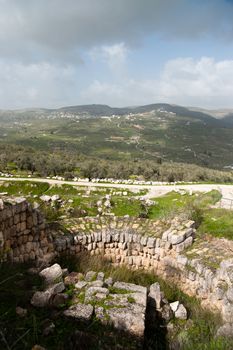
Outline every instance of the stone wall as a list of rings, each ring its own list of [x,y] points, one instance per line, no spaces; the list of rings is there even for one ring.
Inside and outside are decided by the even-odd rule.
[[[44,259],[49,252],[52,253],[54,249],[52,241],[50,240],[42,214],[37,210],[32,208],[31,204],[27,202],[24,198],[8,198],[3,201],[1,198],[0,203],[0,261],[9,261],[17,263],[21,263],[29,261],[36,261]]]
[[[21,198],[12,200],[0,201],[0,244],[1,260],[16,262],[24,262],[31,261],[37,263],[43,261],[48,261],[61,254],[77,255],[82,251],[86,251],[93,255],[102,256],[117,265],[125,265],[133,269],[144,269],[155,273],[164,279],[175,284],[184,292],[199,298],[204,306],[208,307],[212,310],[219,310],[222,314],[224,321],[233,323],[233,259],[223,260],[217,268],[211,268],[196,257],[192,258],[187,254],[187,249],[192,246],[195,236],[194,221],[181,221],[177,219],[172,220],[166,228],[161,222],[138,221],[137,219],[118,218],[114,217],[109,222],[104,218],[84,218],[87,222],[92,224],[90,231],[86,232],[83,223],[76,233],[75,229],[69,233],[62,234],[51,230],[46,226],[41,213]],[[150,224],[150,231],[140,232],[140,227],[146,224]],[[148,232],[154,236],[146,236]],[[96,224],[93,229],[93,222]]]
[[[225,322],[233,322],[233,259],[223,260],[218,268],[212,268],[202,262],[197,258],[191,258],[187,255],[187,251],[192,245],[195,238],[195,230],[193,221],[180,222],[177,218],[171,221],[169,229],[163,232],[160,236],[154,237],[138,234],[130,227],[127,231],[127,225],[120,229],[117,217],[113,221],[112,228],[103,225],[104,229],[99,228],[95,232],[89,233],[73,233],[73,236],[60,238],[54,241],[56,251],[75,255],[84,250],[90,253],[90,255],[100,255],[109,260],[116,265],[125,265],[133,269],[142,269],[153,272],[169,282],[173,283],[179,287],[182,291],[189,295],[199,298],[203,306],[208,308],[213,311],[220,311]]]

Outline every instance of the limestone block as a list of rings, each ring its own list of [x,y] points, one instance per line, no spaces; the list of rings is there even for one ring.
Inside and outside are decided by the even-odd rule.
[[[128,263],[129,265],[133,265],[133,258],[134,257],[130,256],[128,258]]]
[[[99,231],[97,233],[97,240],[99,243],[102,239],[102,233],[103,232]]]
[[[192,245],[193,241],[193,237],[191,236],[187,238],[186,238],[184,242],[185,249]]]
[[[161,239],[159,238],[157,238],[156,241],[156,246],[154,247],[159,248],[161,243]]]
[[[185,240],[186,236],[185,237],[185,233],[184,231],[180,231],[180,232],[175,233],[177,234],[172,234],[171,238],[168,240],[170,241],[172,245],[176,245],[179,244]]]
[[[188,261],[187,257],[186,257],[182,255],[178,255],[177,258],[177,263],[181,265],[186,266]]]
[[[26,221],[22,221],[24,222],[21,222],[20,227],[20,231],[25,231],[27,227],[26,225]]]
[[[35,258],[36,256],[34,251],[31,251],[29,255],[30,260],[35,260]]]
[[[168,240],[168,236],[170,232],[170,230],[165,231],[162,235],[162,238],[160,238],[164,241],[167,241]]]
[[[44,280],[46,285],[51,285],[57,282],[62,279],[62,277],[63,273],[60,265],[56,263],[56,264],[53,265],[47,268],[42,270],[39,274]]]
[[[37,213],[34,211],[32,214],[33,225],[36,226],[37,226],[38,222]]]
[[[141,245],[146,246],[147,245],[147,241],[148,237],[146,236],[142,236],[140,240]]]
[[[21,223],[20,222],[16,225],[16,229],[17,233],[20,233],[21,231]]]
[[[164,250],[165,248],[165,250],[169,250],[173,247],[172,246],[170,242],[165,242]]]
[[[64,311],[64,315],[67,317],[83,321],[89,321],[91,318],[94,310],[92,305],[88,304],[87,305],[83,304],[77,304],[73,305],[66,310]]]
[[[175,312],[175,317],[179,319],[186,320],[187,318],[187,311],[183,304],[179,304],[179,305],[176,311]]]
[[[148,298],[149,298],[148,300],[151,306],[157,308],[155,309],[159,309],[161,307],[162,303],[162,299],[164,296],[160,289],[160,286],[158,282],[155,283],[150,286],[150,288]]]
[[[190,228],[195,228],[195,221],[189,220],[191,221],[189,221],[185,223],[184,224],[185,227]]]
[[[133,235],[132,234],[128,234],[128,242],[131,243],[133,242]]]
[[[142,258],[139,256],[134,256],[133,259],[133,264],[134,264],[139,267],[142,266]]]
[[[26,212],[22,212],[20,215],[20,221],[22,222],[27,220]]]
[[[33,220],[32,216],[28,216],[30,217],[27,217],[26,225],[28,229],[31,229],[33,225]]]
[[[50,297],[51,299],[52,293],[52,292],[48,290],[40,292],[41,291],[35,292],[31,300],[31,304],[36,307],[40,307],[40,308],[48,306],[49,302]]]
[[[224,299],[223,302],[222,313],[223,319],[226,323],[227,322],[233,323],[233,304],[231,303],[226,299]]]
[[[188,279],[191,281],[195,281],[196,279],[196,275],[193,271],[189,271],[188,274]]]
[[[180,243],[173,246],[175,249],[177,253],[178,253],[182,252],[185,248],[185,243],[183,242]]]
[[[219,328],[216,335],[217,337],[221,337],[225,338],[226,337],[230,337],[231,339],[233,332],[233,323],[226,323],[220,327]]]
[[[155,246],[155,238],[151,237],[149,237],[147,243],[147,247],[150,248],[154,248]]]

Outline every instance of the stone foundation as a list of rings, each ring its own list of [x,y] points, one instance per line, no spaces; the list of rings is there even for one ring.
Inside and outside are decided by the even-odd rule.
[[[22,262],[31,261],[35,263],[51,260],[54,256],[62,254],[75,255],[82,251],[86,251],[93,255],[101,256],[109,260],[116,265],[125,265],[133,269],[142,269],[150,271],[175,284],[184,292],[200,299],[203,305],[213,310],[220,311],[225,322],[233,322],[233,259],[223,260],[218,268],[210,268],[197,258],[190,258],[186,252],[193,243],[195,236],[194,222],[190,221],[181,222],[177,219],[172,220],[167,228],[159,222],[151,221],[149,234],[154,236],[147,236],[146,231],[140,234],[140,227],[138,219],[133,220],[129,218],[112,218],[107,221],[103,218],[84,218],[90,223],[97,223],[88,232],[79,230],[65,235],[50,231],[46,226],[41,213],[23,199],[19,198],[0,203],[0,235],[1,261]],[[150,220],[140,221],[141,225],[148,224]],[[160,227],[159,231],[155,227]]]

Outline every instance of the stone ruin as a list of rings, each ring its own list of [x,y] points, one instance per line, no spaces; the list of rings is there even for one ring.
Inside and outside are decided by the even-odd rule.
[[[200,299],[203,305],[213,311],[219,311],[228,330],[233,328],[233,256],[222,260],[217,267],[209,266],[202,261],[198,256],[193,257],[188,254],[195,240],[195,223],[191,221],[182,221],[176,218],[165,224],[160,221],[154,221],[145,219],[119,218],[115,217],[111,218],[85,218],[78,221],[70,228],[70,232],[66,233],[54,231],[46,225],[41,213],[35,209],[23,198],[9,198],[0,202],[0,256],[2,261],[9,261],[17,263],[30,261],[40,266],[48,264],[61,254],[76,255],[83,251],[87,251],[92,255],[102,256],[116,265],[125,265],[133,269],[142,269],[150,271],[175,284],[184,292]]]
[[[187,320],[187,312],[184,306],[177,301],[169,304],[160,288],[159,282],[152,284],[148,290],[143,286],[117,281],[115,283],[111,277],[106,278],[104,272],[98,272],[90,271],[85,274],[74,272],[68,273],[67,269],[63,270],[57,263],[40,271],[39,274],[44,280],[44,290],[35,292],[30,303],[35,307],[40,308],[49,307],[50,309],[57,308],[61,305],[68,305],[63,312],[63,316],[76,321],[81,321],[86,323],[90,323],[94,316],[102,325],[111,325],[116,329],[128,333],[136,338],[138,346],[142,345],[145,329],[146,318],[149,314],[151,319],[159,316],[164,322],[168,323],[174,317],[184,320]],[[68,295],[65,291],[68,286],[72,286],[72,296]],[[50,323],[45,333],[50,333],[54,326]],[[70,304],[66,303],[70,298]]]

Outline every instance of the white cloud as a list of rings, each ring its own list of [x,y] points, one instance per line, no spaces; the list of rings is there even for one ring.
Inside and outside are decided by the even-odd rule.
[[[65,104],[69,101],[69,95],[74,83],[73,80],[74,72],[71,66],[64,67],[53,65],[46,63],[31,64],[27,65],[20,63],[5,63],[4,61],[0,61],[0,105],[2,109],[7,108],[36,107],[55,106]]]
[[[125,44],[126,43],[120,42],[122,43],[118,43],[111,45],[105,45],[91,49],[89,54],[92,60],[94,61],[101,62],[107,65],[110,70],[112,74],[119,78],[124,77],[127,71],[127,59],[129,51],[129,50]]]
[[[100,103],[116,106],[139,105],[160,102],[165,102],[183,105],[190,105],[210,108],[227,107],[233,107],[233,60],[227,60],[217,61],[212,58],[203,57],[197,60],[190,58],[179,58],[166,62],[161,72],[160,76],[149,79],[138,79],[134,77],[129,77],[129,73],[122,77],[112,75],[111,77],[95,80],[85,87],[83,80],[79,78],[77,69],[72,65],[53,65],[45,62],[36,64],[8,63],[0,60],[0,108],[43,107],[57,107],[62,105]],[[125,58],[120,49],[125,47],[117,45],[113,48],[106,50],[109,60],[119,58],[116,62],[123,62],[126,69]]]
[[[76,60],[83,48],[87,50],[94,46],[109,45],[116,42],[124,42],[130,47],[142,42],[145,37],[154,33],[172,39],[186,39],[190,40],[207,36],[213,37],[220,41],[225,40],[232,41],[233,26],[232,15],[232,3],[221,0],[198,0],[194,1],[186,0],[94,0],[48,0],[0,0],[0,39],[1,55],[9,58],[34,62],[40,58],[53,61]]]
[[[213,58],[203,57],[198,60],[190,58],[179,58],[169,61],[165,64],[160,76],[156,79],[141,80],[131,79],[125,79],[116,83],[111,83],[98,81],[94,81],[87,89],[83,91],[81,96],[83,101],[88,99],[93,102],[97,103],[108,103],[114,105],[135,105],[158,102],[164,102],[213,108],[218,107],[233,107],[233,60],[215,61]]]

